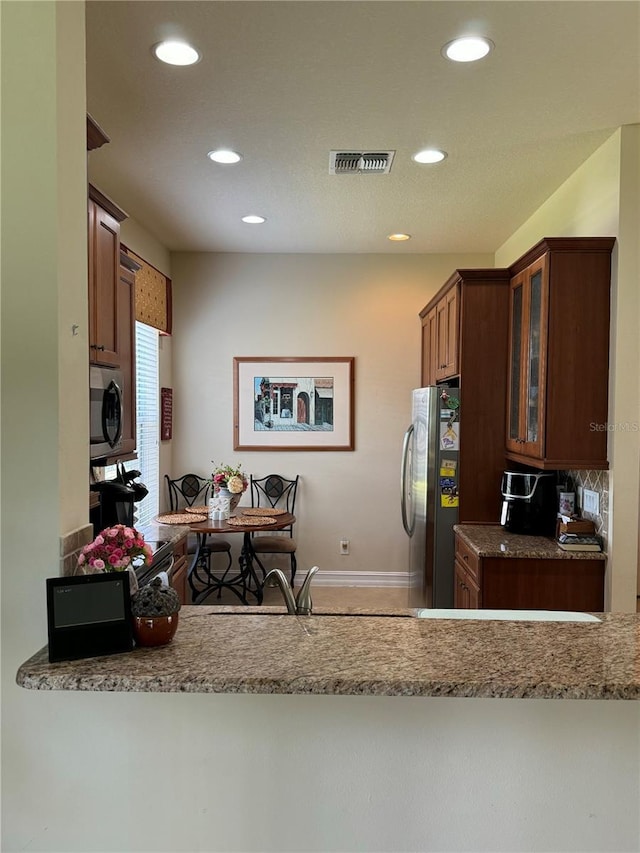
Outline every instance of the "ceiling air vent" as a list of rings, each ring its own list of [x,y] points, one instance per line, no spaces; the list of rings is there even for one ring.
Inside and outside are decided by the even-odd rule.
[[[330,151],[329,174],[388,174],[394,158],[395,151],[368,151],[364,152],[342,151]]]

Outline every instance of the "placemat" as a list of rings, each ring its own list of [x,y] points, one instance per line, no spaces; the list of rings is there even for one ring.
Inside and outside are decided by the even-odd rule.
[[[234,526],[260,526],[264,525],[275,524],[276,522],[275,518],[270,518],[263,516],[251,516],[241,515],[239,516],[234,516],[227,519],[227,524]]]
[[[275,516],[287,514],[287,510],[276,508],[265,508],[257,507],[255,508],[242,508],[242,514],[249,516]]]
[[[207,521],[207,515],[198,514],[183,512],[170,512],[157,515],[155,521],[162,524],[190,525],[199,522]]]
[[[194,506],[184,507],[184,512],[208,516],[209,509],[207,505],[200,505],[198,506]]]

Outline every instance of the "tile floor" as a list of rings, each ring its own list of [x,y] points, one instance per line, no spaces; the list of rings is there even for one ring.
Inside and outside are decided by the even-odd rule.
[[[314,607],[355,607],[372,608],[381,607],[392,608],[408,606],[408,589],[400,588],[346,587],[331,587],[315,586],[312,591],[312,595]],[[230,590],[223,590],[220,598],[213,592],[203,603],[209,605],[241,605],[239,600]],[[268,605],[280,605],[284,604],[279,588],[266,588],[263,604]],[[296,575],[296,593],[300,585]],[[248,595],[250,603],[254,603],[253,597]]]

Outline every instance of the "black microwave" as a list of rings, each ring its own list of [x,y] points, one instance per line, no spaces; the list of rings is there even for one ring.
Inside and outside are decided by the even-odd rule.
[[[118,453],[122,443],[123,420],[124,414],[123,406],[124,374],[118,369],[90,366],[90,460],[102,459]]]

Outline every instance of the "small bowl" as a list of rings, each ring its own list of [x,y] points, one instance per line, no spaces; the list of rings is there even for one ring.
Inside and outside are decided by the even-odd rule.
[[[179,613],[166,616],[140,617],[133,616],[133,631],[136,644],[140,646],[158,646],[168,644],[173,638],[178,627]]]

